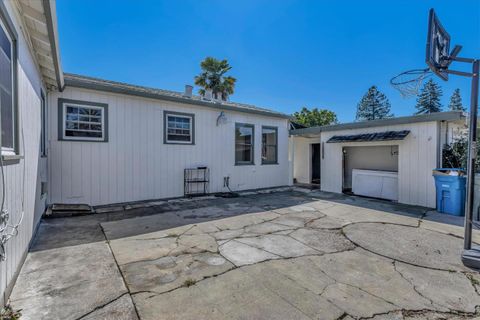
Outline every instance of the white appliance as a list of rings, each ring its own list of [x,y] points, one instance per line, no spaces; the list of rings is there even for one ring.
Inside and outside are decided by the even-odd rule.
[[[352,192],[357,195],[393,200],[398,201],[398,172],[374,170],[352,169]]]

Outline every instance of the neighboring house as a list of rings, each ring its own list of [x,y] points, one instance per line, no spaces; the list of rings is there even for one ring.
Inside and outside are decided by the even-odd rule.
[[[154,89],[70,74],[65,74],[65,89],[61,92],[54,92],[49,95],[49,187],[49,203],[86,203],[90,205],[99,205],[153,199],[180,197],[184,195],[184,168],[205,167],[210,169],[209,193],[228,191],[226,180],[233,191],[289,185],[288,138],[289,116],[276,112],[248,105],[216,100],[208,100],[191,94],[191,86],[183,93]]]
[[[353,182],[357,176],[357,182],[364,182],[368,185],[359,186],[358,192],[365,192],[402,203],[435,208],[436,196],[432,170],[442,166],[441,155],[444,144],[451,141],[453,137],[466,127],[465,114],[455,111],[412,116],[300,129],[290,131],[292,139],[294,178],[299,183],[318,183],[322,191],[355,193]]]
[[[2,236],[12,235],[8,241],[0,241],[0,257],[7,259],[0,262],[0,299],[3,304],[8,296],[25,257],[30,243],[46,205],[47,175],[47,153],[45,141],[45,117],[47,110],[45,100],[50,91],[63,87],[63,76],[58,55],[55,8],[55,3],[47,0],[42,1],[16,0],[6,1],[0,0],[0,86],[1,172],[4,185],[0,184],[6,197],[1,200],[4,204],[2,217],[8,217],[6,230],[2,231]],[[0,222],[1,229],[5,228],[5,224]]]

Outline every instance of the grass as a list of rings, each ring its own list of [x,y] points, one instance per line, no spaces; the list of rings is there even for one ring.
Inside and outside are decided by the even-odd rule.
[[[168,232],[167,237],[178,237],[179,235],[175,233],[169,233]]]
[[[190,279],[186,279],[183,284],[184,287],[188,287],[192,286],[196,284],[196,280],[189,278]]]
[[[14,311],[10,305],[7,305],[1,309],[0,312],[0,320],[16,320],[20,319],[21,315],[21,310],[18,310]]]

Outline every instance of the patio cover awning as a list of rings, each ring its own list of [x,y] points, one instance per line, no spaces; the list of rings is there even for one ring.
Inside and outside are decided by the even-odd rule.
[[[411,132],[408,130],[403,130],[401,131],[390,131],[371,133],[367,133],[352,135],[336,135],[330,138],[326,143],[331,143],[354,142],[361,142],[382,141],[403,140]]]

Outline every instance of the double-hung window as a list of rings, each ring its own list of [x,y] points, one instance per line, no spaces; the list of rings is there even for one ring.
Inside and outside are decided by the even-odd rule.
[[[194,115],[192,114],[164,111],[164,144],[194,144]]]
[[[0,111],[1,145],[1,154],[14,155],[16,150],[16,129],[15,96],[15,43],[5,25],[0,19]]]
[[[278,142],[278,129],[275,127],[262,126],[262,164],[277,164]]]
[[[254,164],[254,125],[248,124],[244,124],[236,123],[235,128],[235,165],[250,165]]]
[[[59,99],[59,112],[61,123],[61,130],[59,133],[60,140],[85,141],[97,141],[102,142],[107,141],[107,115],[108,107],[106,104],[72,100],[66,99]]]

